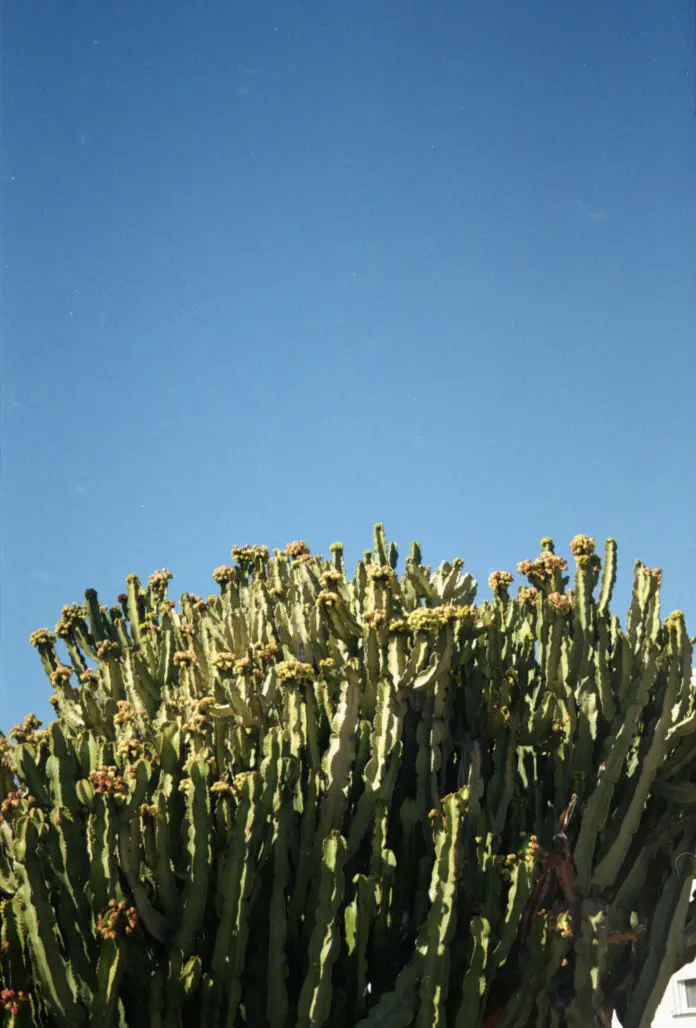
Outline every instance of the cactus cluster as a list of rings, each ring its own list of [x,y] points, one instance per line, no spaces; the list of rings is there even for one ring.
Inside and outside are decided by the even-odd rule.
[[[589,536],[573,538],[574,582],[548,538],[539,557],[518,565],[528,582],[513,598],[508,570],[490,575],[491,599],[475,604],[476,584],[459,559],[431,571],[415,542],[399,576],[397,548],[376,525],[373,544],[348,580],[340,543],[328,561],[312,555],[303,541],[271,553],[264,547],[235,547],[234,565],[216,568],[217,595],[168,599],[169,571],[157,571],[145,588],[133,574],[115,607],[101,606],[93,589],[82,604],[65,607],[54,633],[42,628],[31,637],[53,689],[56,719],[45,728],[32,714],[0,740],[0,1023],[50,1028],[216,1028],[220,1025],[315,1028],[609,1025],[614,1008],[625,1028],[647,1028],[671,973],[696,955],[696,917],[689,901],[696,837],[696,700],[690,682],[692,646],[680,611],[659,620],[660,572],[638,563],[626,627],[610,612],[617,548],[609,539],[601,562]]]

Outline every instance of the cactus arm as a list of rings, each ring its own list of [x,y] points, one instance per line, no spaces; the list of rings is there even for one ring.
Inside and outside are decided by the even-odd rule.
[[[576,866],[579,889],[586,895],[592,875],[592,862],[598,833],[606,824],[613,794],[617,785],[623,764],[637,730],[637,722],[657,675],[657,654],[650,649],[639,680],[634,687],[630,703],[623,720],[619,722],[615,735],[607,744],[606,766],[587,802],[573,856]]]
[[[39,830],[31,815],[25,815],[17,827],[17,849],[16,872],[21,883],[17,896],[22,908],[22,919],[27,935],[28,948],[31,955],[34,982],[59,1025],[65,1028],[85,1024],[86,1010],[77,1002],[78,988],[70,966],[61,953],[55,928],[55,914],[42,872],[42,857],[39,850]]]
[[[517,763],[517,731],[519,719],[519,713],[515,712],[511,717],[510,729],[506,743],[505,755],[499,769],[500,781],[497,790],[495,779],[491,784],[491,792],[494,796],[499,792],[500,798],[492,822],[492,830],[496,835],[502,832],[509,806],[513,798],[514,792],[514,779]]]
[[[447,999],[450,964],[449,948],[456,925],[456,883],[460,862],[460,824],[465,805],[460,795],[456,793],[448,796],[443,800],[443,813],[433,811],[430,816],[435,832],[435,855],[429,892],[431,906],[419,946],[423,954],[423,970],[420,987],[419,1007],[416,1023],[417,1028],[432,1028],[445,1025],[445,1004]]]
[[[322,861],[320,871],[319,895],[314,925],[309,945],[307,974],[303,983],[299,999],[296,1028],[319,1028],[326,1024],[330,1013],[332,989],[332,969],[340,948],[340,937],[338,913],[342,904],[344,891],[344,877],[343,870],[347,853],[346,842],[338,831],[332,830],[326,838],[322,847]]]
[[[117,818],[111,806],[113,802],[105,794],[95,793],[87,821],[87,842],[90,865],[89,882],[94,905],[100,909],[106,906],[109,899],[117,893],[118,876],[117,855],[118,851],[117,836]]]
[[[615,540],[612,538],[608,538],[605,545],[603,568],[599,596],[597,604],[597,612],[599,617],[603,617],[608,613],[609,605],[616,579],[616,574],[617,564],[616,557],[617,549]]]
[[[319,784],[318,773],[309,768],[302,804],[299,845],[295,883],[288,905],[288,945],[292,949],[298,945],[302,922],[306,906],[307,891],[313,868],[313,853],[317,828],[316,821],[316,806],[319,796]]]
[[[210,870],[210,846],[211,814],[210,797],[208,789],[209,767],[205,761],[199,759],[192,764],[186,788],[186,833],[190,867],[182,899],[179,928],[173,940],[174,947],[182,950],[185,958],[191,954],[195,938],[202,924],[208,891],[208,881]]]
[[[288,836],[291,813],[287,801],[281,801],[280,807],[273,820],[273,859],[274,863],[273,888],[269,911],[268,981],[272,984],[268,991],[267,1008],[267,1017],[269,1028],[285,1028],[289,1009],[287,982],[288,972],[286,948],[287,930],[287,915],[286,902],[290,873]]]
[[[349,962],[347,977],[354,976],[354,1016],[359,1017],[365,1014],[369,969],[367,950],[371,927],[376,914],[376,899],[374,885],[366,875],[359,874],[353,878],[354,897],[351,903],[346,907],[344,916],[347,957]]]
[[[354,855],[366,833],[379,795],[388,800],[389,796],[385,794],[384,787],[391,776],[390,786],[393,790],[394,775],[389,776],[389,770],[397,763],[401,747],[400,739],[406,708],[404,701],[397,697],[395,688],[389,679],[382,679],[378,685],[377,703],[371,742],[371,755],[365,767],[363,775],[365,787],[358,801],[357,808],[352,819],[348,840],[349,854]]]
[[[153,906],[148,896],[147,890],[139,878],[140,863],[139,844],[139,826],[137,817],[132,817],[127,820],[121,820],[118,831],[118,849],[121,869],[125,877],[134,900],[138,914],[144,926],[151,936],[161,942],[165,941],[169,934],[166,918]]]
[[[73,813],[79,809],[79,804],[75,791],[75,781],[79,777],[76,759],[72,747],[58,724],[54,723],[50,728],[50,745],[51,753],[46,762],[45,774],[48,779],[54,807],[66,807]]]
[[[646,798],[658,769],[664,758],[667,733],[671,722],[672,712],[681,671],[680,653],[678,647],[673,654],[666,687],[663,694],[661,714],[652,735],[652,739],[646,754],[642,759],[638,779],[632,791],[631,800],[621,825],[621,829],[608,851],[594,870],[591,883],[599,890],[604,890],[614,882],[639,823]],[[676,632],[671,630],[672,637],[676,637]]]
[[[119,1016],[119,1008],[120,1004],[118,992],[123,969],[123,941],[119,939],[103,939],[101,945],[101,949],[97,966],[97,990],[91,1005],[89,1022],[90,1028],[117,1028],[121,1020]]]
[[[611,724],[616,716],[616,706],[613,692],[609,657],[610,649],[609,631],[606,622],[602,619],[597,620],[597,652],[595,664],[596,668],[596,687],[602,713],[607,724]]]
[[[519,858],[514,862],[511,872],[511,882],[507,897],[506,911],[500,931],[500,937],[491,954],[491,962],[496,969],[502,967],[509,955],[519,932],[524,912],[531,897],[538,846],[533,837],[527,841]]]
[[[140,583],[135,574],[128,577],[127,588],[127,607],[131,638],[136,649],[140,648],[142,644],[140,629],[141,615],[140,611],[142,602]]]
[[[374,526],[373,539],[373,549],[376,555],[378,564],[385,565],[388,563],[388,549],[383,523],[378,523]]]
[[[45,837],[50,856],[46,861],[45,877],[54,898],[55,918],[60,927],[81,994],[88,1002],[91,998],[96,948],[92,934],[92,914],[84,886],[89,876],[84,845],[83,828],[79,818],[74,818],[66,808],[50,812],[51,831]]]
[[[486,990],[486,975],[485,971],[489,953],[491,926],[487,919],[481,916],[475,916],[471,922],[472,954],[463,982],[461,999],[455,1022],[455,1028],[463,1028],[472,1023],[479,1023],[481,1006]]]
[[[235,785],[239,790],[239,803],[232,838],[220,876],[219,892],[223,899],[220,920],[211,961],[211,968],[217,987],[217,1000],[224,1011],[225,1024],[233,1025],[241,996],[240,977],[244,966],[250,898],[254,882],[263,827],[262,818],[262,780],[259,772],[245,772],[235,778]]]
[[[154,816],[154,831],[157,862],[156,878],[161,905],[169,922],[175,924],[180,918],[179,914],[181,902],[173,871],[172,848],[178,837],[180,825],[178,814],[179,760],[181,741],[179,725],[175,723],[164,726],[157,747],[160,758],[160,769],[159,782],[153,798],[153,805],[156,809]]]
[[[322,767],[326,782],[325,795],[320,808],[319,816],[318,845],[326,838],[330,830],[335,828],[340,830],[345,811],[352,762],[355,756],[355,734],[358,722],[360,685],[357,670],[349,665],[344,668],[345,677],[342,684],[340,698],[336,714],[333,721],[331,738],[322,762]]]
[[[50,794],[35,758],[30,745],[22,744],[16,746],[14,754],[14,762],[17,772],[29,791],[35,798],[41,807],[50,808],[52,804]]]

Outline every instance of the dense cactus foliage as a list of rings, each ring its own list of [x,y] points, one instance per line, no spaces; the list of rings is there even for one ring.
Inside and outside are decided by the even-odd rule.
[[[271,556],[263,546],[234,549],[235,566],[216,568],[217,596],[168,598],[169,571],[155,572],[146,588],[132,575],[117,607],[103,607],[90,589],[84,604],[64,608],[54,633],[41,629],[31,637],[52,684],[56,719],[45,730],[32,715],[0,741],[0,1004],[5,1024],[147,1028],[332,1026],[336,1028],[608,1025],[615,1007],[625,1028],[645,1028],[675,967],[696,955],[689,897],[696,840],[696,701],[690,686],[691,644],[679,611],[659,621],[660,573],[638,563],[626,628],[610,612],[616,555],[614,540],[607,541],[603,567],[588,536],[573,539],[574,583],[548,538],[539,557],[518,566],[529,583],[511,597],[512,574],[497,571],[490,579],[492,598],[475,606],[476,584],[458,559],[431,572],[415,543],[399,576],[396,550],[377,525],[373,545],[348,581],[339,543],[327,562],[296,542]]]

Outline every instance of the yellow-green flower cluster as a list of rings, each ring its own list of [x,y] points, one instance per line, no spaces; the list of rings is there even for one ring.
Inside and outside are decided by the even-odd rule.
[[[7,738],[3,736],[0,736],[0,767],[10,771],[12,767],[12,748],[11,744]]]
[[[119,774],[117,768],[112,765],[104,766],[89,774],[89,780],[96,792],[109,796],[122,796],[127,794],[128,788],[124,778]]]
[[[9,988],[5,988],[0,991],[0,1008],[9,1011],[11,1015],[17,1016],[21,1005],[29,1002],[29,995],[23,990],[16,990]]]
[[[680,626],[684,627],[684,612],[680,610],[674,610],[665,620],[665,626],[668,628],[676,628]]]
[[[107,940],[114,940],[121,934],[130,935],[137,925],[137,914],[135,906],[128,906],[126,901],[118,901],[113,897],[108,903],[107,907],[97,918],[96,930],[98,935]]]
[[[310,554],[310,549],[305,540],[295,540],[287,544],[282,553],[287,556],[294,559],[311,555]]]
[[[236,794],[234,788],[228,783],[220,780],[211,785],[211,793],[220,795],[235,796]]]
[[[45,737],[45,732],[39,731],[43,722],[36,717],[32,712],[24,717],[23,725],[15,724],[8,732],[9,737],[13,739],[20,744],[24,743],[34,745],[42,741]]]
[[[63,639],[69,638],[73,631],[75,625],[82,624],[87,612],[84,605],[74,604],[62,606],[61,617],[55,627],[55,632],[58,637]]]
[[[96,650],[99,660],[108,660],[109,658],[118,656],[120,652],[120,648],[117,642],[107,640],[103,640],[97,644]]]
[[[390,584],[396,577],[395,573],[390,565],[376,564],[370,563],[366,565],[366,571],[369,578],[375,583],[386,585]]]
[[[437,633],[444,625],[456,622],[475,622],[477,616],[475,609],[469,606],[457,606],[449,602],[438,607],[432,608],[417,608],[409,613],[405,620],[410,632],[416,632]]]
[[[212,661],[213,666],[220,672],[228,672],[234,670],[238,659],[234,653],[227,651],[219,651],[215,656]]]
[[[387,619],[386,611],[379,609],[372,611],[368,611],[363,614],[363,624],[370,628],[375,628],[385,623]]]
[[[130,724],[134,724],[136,720],[136,714],[135,710],[130,702],[122,700],[117,702],[118,712],[114,717],[115,724],[124,726]]]
[[[235,577],[235,569],[226,565],[216,567],[212,574],[213,579],[219,584],[234,581]]]
[[[526,576],[534,583],[543,584],[551,579],[556,571],[567,571],[567,560],[548,551],[544,551],[536,560],[525,560],[518,563],[518,572]]]
[[[67,665],[59,664],[51,674],[50,677],[51,684],[55,687],[61,685],[67,685],[73,673],[73,668]]]
[[[183,667],[191,667],[196,666],[198,662],[194,650],[187,650],[185,651],[176,651],[171,658],[174,663]]]
[[[570,543],[570,548],[571,552],[575,557],[592,555],[595,551],[595,539],[588,536],[579,534],[573,537]]]
[[[514,577],[510,572],[504,571],[496,571],[489,576],[488,583],[491,590],[495,593],[506,591],[513,582]]]
[[[260,648],[258,652],[258,656],[262,662],[267,663],[277,659],[281,652],[280,647],[275,643],[271,642]]]
[[[572,609],[572,602],[569,596],[557,592],[553,592],[547,597],[547,601],[552,608],[558,613],[564,616],[568,615]]]
[[[237,674],[253,678],[258,678],[261,673],[259,669],[255,668],[253,662],[252,658],[248,656],[245,656],[235,660],[234,669]]]
[[[149,583],[156,591],[165,591],[168,582],[173,578],[173,574],[167,569],[163,569],[154,571],[149,578]]]
[[[534,834],[528,835],[524,832],[521,833],[523,840],[528,840],[524,848],[523,858],[526,866],[529,870],[533,870],[536,864],[539,855],[541,851],[537,836]]]
[[[436,633],[447,623],[448,619],[443,616],[441,608],[417,608],[409,613],[405,619],[410,631],[413,632]]]
[[[190,718],[182,726],[184,731],[196,733],[202,733],[207,729],[211,722],[211,718],[208,712],[209,707],[215,702],[213,697],[209,696],[202,698],[195,704]]]
[[[269,549],[265,546],[259,546],[248,544],[242,546],[237,546],[232,549],[231,555],[241,566],[246,567],[250,566],[258,560],[268,560],[270,556]]]
[[[494,857],[494,863],[499,867],[503,881],[509,881],[511,877],[511,872],[519,861],[519,856],[515,853],[509,853],[507,854]]]
[[[25,807],[29,808],[35,805],[36,801],[33,795],[27,793],[23,794],[19,791],[9,792],[0,805],[0,823],[12,817],[15,812]]]
[[[144,745],[140,740],[133,738],[124,738],[118,741],[116,750],[118,757],[127,760],[137,760],[144,754]]]
[[[37,648],[51,646],[55,643],[55,636],[47,628],[42,628],[31,633],[29,640],[31,645]]]
[[[293,681],[299,684],[313,681],[315,675],[314,670],[311,664],[306,663],[295,660],[280,661],[276,666],[277,673],[280,680],[284,682],[289,682]]]

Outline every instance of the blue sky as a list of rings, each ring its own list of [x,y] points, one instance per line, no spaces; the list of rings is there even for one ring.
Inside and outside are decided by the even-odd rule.
[[[371,543],[372,524],[381,519],[404,555],[415,537],[432,564],[461,555],[487,595],[487,574],[537,554],[540,537],[551,534],[564,555],[574,533],[617,537],[621,567],[617,610],[624,618],[634,559],[664,568],[664,613],[679,606],[696,633],[695,547],[696,103],[693,3],[638,0],[502,1],[235,0],[17,1],[4,5],[2,31],[2,183],[3,343],[0,725],[5,731],[31,709],[48,720],[50,687],[27,637],[93,586],[111,604],[129,572],[173,571],[172,594],[215,591],[210,574],[236,544],[307,540],[315,553],[343,540],[351,566]]]

